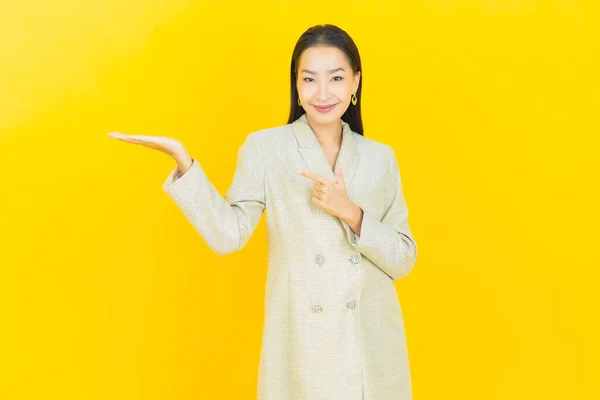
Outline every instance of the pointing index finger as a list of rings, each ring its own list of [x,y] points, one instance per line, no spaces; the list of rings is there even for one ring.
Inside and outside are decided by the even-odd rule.
[[[299,174],[311,179],[312,179],[320,183],[324,184],[328,181],[326,179],[309,171],[301,170],[300,170],[296,172],[300,173]]]

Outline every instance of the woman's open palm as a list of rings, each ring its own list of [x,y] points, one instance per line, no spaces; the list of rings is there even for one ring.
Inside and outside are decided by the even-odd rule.
[[[184,147],[177,139],[159,136],[140,135],[138,134],[134,135],[117,132],[111,132],[107,136],[130,143],[142,145],[162,152],[172,157],[174,157],[183,151]]]

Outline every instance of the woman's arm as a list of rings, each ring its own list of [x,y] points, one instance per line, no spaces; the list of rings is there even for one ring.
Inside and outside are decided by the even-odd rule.
[[[248,135],[245,141],[238,150],[238,159],[233,181],[224,198],[220,194],[206,175],[203,169],[197,160],[191,158],[187,161],[184,157],[178,161],[178,165],[169,175],[163,185],[163,189],[175,202],[187,219],[204,239],[208,246],[218,255],[223,256],[235,251],[241,250],[251,237],[263,213],[265,206],[264,181],[265,174],[263,162],[254,132]],[[185,167],[189,161],[189,168],[185,171]],[[184,167],[182,171],[180,165]]]
[[[394,150],[390,147],[390,172],[395,189],[395,194],[389,207],[380,221],[369,213],[363,210],[360,228],[360,236],[355,233],[347,223],[345,226],[349,242],[391,278],[396,280],[406,276],[412,269],[417,259],[417,248],[408,221],[408,211],[405,199],[403,195],[400,173]]]

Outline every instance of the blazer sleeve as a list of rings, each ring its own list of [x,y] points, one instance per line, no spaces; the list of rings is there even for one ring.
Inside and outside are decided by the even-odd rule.
[[[352,246],[363,254],[392,279],[396,280],[406,276],[412,269],[417,259],[417,248],[408,221],[408,208],[403,194],[399,166],[393,148],[389,146],[390,152],[390,173],[392,178],[391,182],[394,186],[394,194],[391,203],[380,221],[368,212],[363,211],[363,215],[359,237],[346,223],[348,239]]]
[[[172,198],[188,220],[203,238],[208,246],[218,255],[222,256],[242,249],[250,238],[262,216],[265,206],[265,195],[264,188],[265,168],[256,138],[255,132],[249,134],[238,150],[237,164],[232,183],[223,198],[208,178],[200,164],[196,159],[192,159],[192,165],[184,174],[180,174],[178,167],[171,171],[163,185],[163,190]]]

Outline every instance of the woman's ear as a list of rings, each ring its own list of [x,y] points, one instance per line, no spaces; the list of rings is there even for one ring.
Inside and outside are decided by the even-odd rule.
[[[354,86],[353,93],[356,93],[357,90],[359,85],[361,76],[361,72],[359,71],[358,70],[354,76]]]

